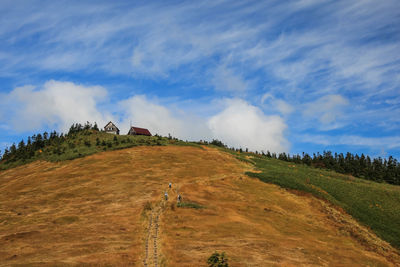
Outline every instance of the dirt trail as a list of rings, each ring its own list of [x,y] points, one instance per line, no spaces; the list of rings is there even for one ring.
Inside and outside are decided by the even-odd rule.
[[[107,265],[113,266],[206,266],[206,260],[215,251],[226,252],[232,266],[387,266],[400,265],[400,260],[394,249],[379,241],[386,254],[380,254],[370,250],[356,239],[344,224],[356,224],[355,222],[343,221],[338,213],[333,221],[324,203],[308,196],[298,196],[276,186],[260,182],[242,174],[251,167],[232,156],[214,149],[202,149],[191,147],[166,146],[162,147],[138,147],[122,150],[102,153],[79,159],[59,163],[37,162],[17,168],[0,172],[0,266],[20,265],[47,266]],[[170,204],[176,203],[177,192],[182,193],[183,201],[199,204],[202,208],[180,208]],[[169,182],[173,183],[168,202],[159,201]],[[145,203],[153,203],[151,211],[145,209]]]
[[[158,265],[158,261],[159,257],[158,252],[158,240],[159,222],[158,224],[161,209],[158,209],[155,214],[154,230],[153,235],[153,262],[155,267],[159,266]]]
[[[144,266],[148,266],[149,262],[149,241],[151,237],[152,227],[152,214],[150,214],[149,217],[149,223],[146,237],[145,244],[145,256],[143,261],[144,265]]]
[[[143,262],[144,266],[153,266],[157,267],[159,262],[159,240],[158,236],[159,230],[159,220],[162,210],[162,205],[161,203],[156,207],[155,207],[149,215],[149,223],[145,243],[145,256]]]

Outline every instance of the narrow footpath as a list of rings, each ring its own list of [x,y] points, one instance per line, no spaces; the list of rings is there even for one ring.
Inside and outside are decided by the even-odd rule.
[[[159,260],[159,242],[158,238],[159,230],[159,220],[162,210],[162,202],[156,207],[154,208],[149,216],[149,221],[147,233],[145,241],[145,257],[143,261],[144,266],[153,266],[157,267]]]

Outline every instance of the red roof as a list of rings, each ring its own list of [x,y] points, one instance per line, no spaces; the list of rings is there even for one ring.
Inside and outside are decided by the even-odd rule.
[[[144,135],[151,136],[151,134],[148,129],[135,127],[131,127],[130,132],[134,132],[136,134],[140,135]]]

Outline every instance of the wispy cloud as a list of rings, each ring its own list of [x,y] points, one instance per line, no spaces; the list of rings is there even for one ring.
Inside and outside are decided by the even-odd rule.
[[[294,107],[289,104],[281,99],[278,99],[271,94],[269,93],[265,93],[261,98],[261,103],[263,106],[267,106],[269,110],[277,111],[282,114],[284,115],[288,115],[294,111]]]
[[[235,72],[231,69],[223,65],[219,65],[213,72],[214,77],[212,78],[212,82],[216,90],[233,92],[236,93],[242,93],[248,90],[251,86],[251,82],[244,79],[239,75],[241,74],[233,73]]]
[[[305,104],[303,111],[303,116],[309,119],[317,119],[321,123],[324,128],[332,129],[337,127],[337,121],[340,116],[344,116],[343,115],[344,108],[350,103],[347,99],[340,95],[327,95],[320,98],[315,101]]]
[[[82,3],[54,5],[48,4],[40,8],[32,4],[23,9],[7,6],[3,12],[5,24],[0,28],[0,35],[4,41],[0,48],[7,57],[3,62],[7,67],[6,72],[38,68],[46,70],[83,70],[88,71],[101,70],[114,73],[167,77],[173,72],[183,67],[202,77],[208,73],[211,81],[218,72],[223,76],[235,76],[231,69],[215,67],[228,60],[237,68],[249,73],[261,70],[275,79],[286,81],[288,86],[297,87],[305,83],[319,85],[317,89],[308,86],[307,91],[320,95],[321,86],[333,94],[340,90],[371,90],[385,83],[387,88],[395,86],[390,82],[399,72],[399,32],[396,28],[398,1],[379,2],[373,1],[317,1],[294,1],[240,4],[230,4],[227,10],[225,1],[199,3],[186,2],[176,5],[152,3],[142,5],[99,3],[96,7]],[[243,80],[240,88],[246,87]],[[216,90],[222,86],[216,83]],[[308,20],[302,15],[309,14]],[[219,13],[222,8],[226,13]],[[197,67],[191,68],[195,63]]]

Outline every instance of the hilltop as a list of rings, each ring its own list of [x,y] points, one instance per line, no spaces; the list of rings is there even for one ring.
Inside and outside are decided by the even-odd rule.
[[[142,266],[144,262],[153,267],[155,259],[161,266],[205,266],[207,258],[215,251],[225,251],[232,266],[297,265],[331,265],[388,266],[400,264],[400,259],[397,250],[378,237],[368,228],[355,221],[340,207],[344,200],[335,202],[335,195],[322,185],[316,186],[315,176],[330,173],[329,181],[347,181],[345,177],[334,173],[274,160],[265,159],[251,154],[230,152],[208,146],[187,143],[183,146],[169,143],[179,141],[154,137],[154,142],[161,141],[166,143],[144,146],[135,146],[124,149],[115,148],[81,158],[64,161],[49,161],[39,160],[0,172],[0,262],[5,265],[29,264],[34,266],[75,265],[95,265]],[[298,188],[294,192],[269,183],[279,176],[292,178]],[[303,179],[308,187],[332,198],[301,193],[300,183]],[[396,187],[380,184],[388,190],[387,203],[396,203],[397,199],[389,200]],[[179,206],[175,205],[178,191],[183,197],[183,203]],[[358,188],[357,182],[349,178],[348,186]],[[167,190],[170,197],[168,202],[163,201],[163,194]],[[310,177],[304,177],[303,168],[309,168]],[[172,182],[172,189],[168,189],[168,182]],[[113,142],[113,136],[106,136]],[[283,181],[281,186],[288,187]]]
[[[199,146],[195,143],[182,141],[172,137],[164,137],[157,135],[153,136],[131,135],[116,135],[107,133],[98,129],[96,123],[93,127],[89,122],[84,125],[78,124],[73,124],[67,134],[54,132],[50,133],[36,134],[31,137],[28,137],[27,141],[21,140],[18,145],[13,144],[8,150],[7,147],[0,161],[0,169],[7,169],[22,165],[39,160],[55,162],[74,159],[105,151],[110,151],[138,146],[163,146],[171,144],[186,146]]]

